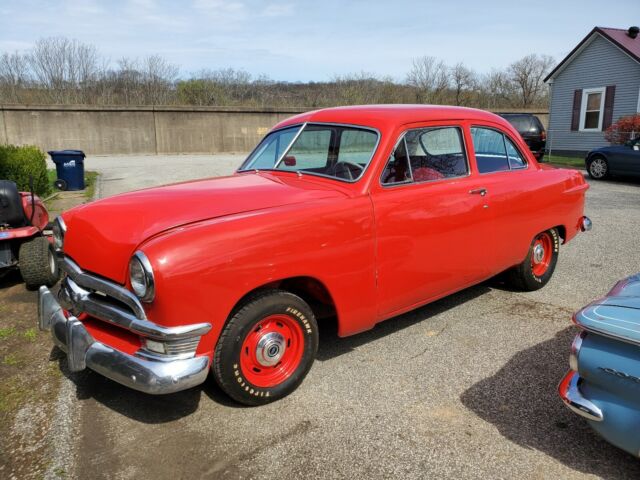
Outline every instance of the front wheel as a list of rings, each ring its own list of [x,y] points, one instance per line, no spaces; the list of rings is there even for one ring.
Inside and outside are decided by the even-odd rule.
[[[600,156],[596,156],[589,161],[587,170],[590,177],[597,180],[603,179],[607,177],[609,173],[608,165],[607,160]]]
[[[547,284],[553,274],[558,259],[560,239],[557,230],[554,228],[537,234],[531,244],[526,258],[523,262],[510,270],[507,277],[508,281],[515,287],[524,291],[532,291],[540,289]]]
[[[213,371],[216,381],[229,396],[240,403],[253,406],[265,404],[282,398],[293,392],[301,383],[312,366],[317,351],[319,336],[317,324],[313,313],[310,308],[300,297],[281,290],[269,290],[248,298],[233,315],[223,329],[214,353]]]

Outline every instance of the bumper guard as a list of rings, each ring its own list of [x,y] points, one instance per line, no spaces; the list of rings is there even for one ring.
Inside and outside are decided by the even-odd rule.
[[[87,367],[127,387],[150,394],[167,394],[190,388],[200,384],[206,380],[209,370],[209,357],[204,356],[166,361],[155,361],[123,353],[95,340],[80,321],[75,316],[65,317],[61,307],[54,296],[47,287],[42,286],[39,290],[38,301],[38,321],[41,330],[50,330],[54,343],[67,354],[69,369],[74,372],[83,370]]]

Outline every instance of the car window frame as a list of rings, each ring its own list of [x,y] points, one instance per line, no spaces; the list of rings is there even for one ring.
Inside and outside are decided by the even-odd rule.
[[[472,173],[469,151],[466,140],[464,124],[445,124],[443,125],[430,125],[408,128],[400,132],[398,140],[395,143],[389,155],[385,161],[382,170],[378,179],[379,186],[385,189],[404,186],[432,184],[445,181],[458,180],[470,177]],[[418,182],[414,180],[412,168],[405,137],[408,132],[418,130],[439,129],[442,128],[455,128],[459,130],[466,161],[467,174],[453,177],[446,177],[441,179],[425,180]],[[405,150],[407,151],[408,165],[411,176],[411,180],[390,184],[383,184],[383,177],[391,158],[401,141],[405,141]]]
[[[373,161],[378,151],[381,141],[381,131],[375,127],[355,124],[330,122],[305,121],[305,122],[286,125],[268,132],[257,144],[251,152],[247,156],[243,162],[242,165],[249,159],[268,135],[290,128],[299,127],[298,131],[271,169],[259,169],[247,168],[243,169],[239,168],[235,172],[242,173],[257,171],[278,172],[285,172],[330,179],[345,183],[354,184],[363,180]],[[376,141],[366,165],[361,174],[358,178],[353,180],[343,179],[338,177],[311,172],[292,170],[281,170],[276,168],[283,160],[307,125],[312,125],[349,128],[370,131],[376,134]]]
[[[530,166],[530,163],[526,156],[522,154],[522,152],[518,145],[511,136],[499,128],[487,125],[477,124],[469,124],[469,134],[473,144],[473,135],[471,129],[474,128],[482,128],[495,131],[503,135],[503,143],[505,148],[505,152],[507,156],[507,161],[509,165],[509,170],[497,170],[489,172],[480,172],[480,170],[476,153],[475,145],[473,145],[473,151],[476,169],[479,175],[486,175],[504,173],[508,172],[528,170]],[[525,162],[525,166],[516,168],[512,168],[510,163],[506,146],[505,138],[509,139],[518,153]]]

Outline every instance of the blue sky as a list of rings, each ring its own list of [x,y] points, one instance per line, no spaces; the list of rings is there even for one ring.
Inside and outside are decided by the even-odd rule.
[[[253,75],[265,74],[273,79],[292,81],[327,80],[338,74],[363,71],[402,80],[410,67],[412,58],[423,55],[437,56],[451,65],[460,61],[480,72],[503,67],[528,53],[546,53],[560,61],[594,25],[625,28],[640,23],[640,4],[637,0],[601,1],[480,1],[452,0],[430,1],[390,0],[380,2],[327,0],[309,1],[265,0],[113,0],[0,0],[0,52],[28,49],[39,37],[66,36],[96,45],[102,54],[113,62],[122,56],[139,57],[150,54],[160,54],[180,67],[183,76],[197,70],[230,67],[246,70]]]

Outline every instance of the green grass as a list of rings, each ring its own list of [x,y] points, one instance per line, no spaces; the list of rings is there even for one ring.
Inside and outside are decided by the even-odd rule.
[[[85,171],[85,183],[86,187],[84,192],[85,196],[88,200],[92,200],[94,198],[96,185],[98,176],[98,173],[94,171]]]
[[[23,337],[29,341],[33,343],[36,339],[37,333],[35,328],[30,328],[23,332]]]
[[[49,185],[53,185],[53,184],[57,178],[57,174],[55,169],[47,169],[47,176]]]
[[[15,333],[15,328],[13,327],[3,327],[5,328],[0,328],[0,340],[5,339],[11,336]]]
[[[98,174],[97,172],[93,171],[85,171],[85,187],[84,194],[87,199],[92,200],[95,194],[95,190]],[[48,169],[47,172],[48,180],[50,185],[54,185],[53,184],[57,178],[57,174],[55,169]]]
[[[553,155],[548,155],[550,156],[545,156],[544,161],[546,163],[563,166],[578,168],[585,168],[584,158],[578,157],[569,157]]]
[[[3,360],[3,364],[9,366],[15,366],[19,364],[20,362],[18,358],[15,354],[7,354],[9,355],[5,355]]]

